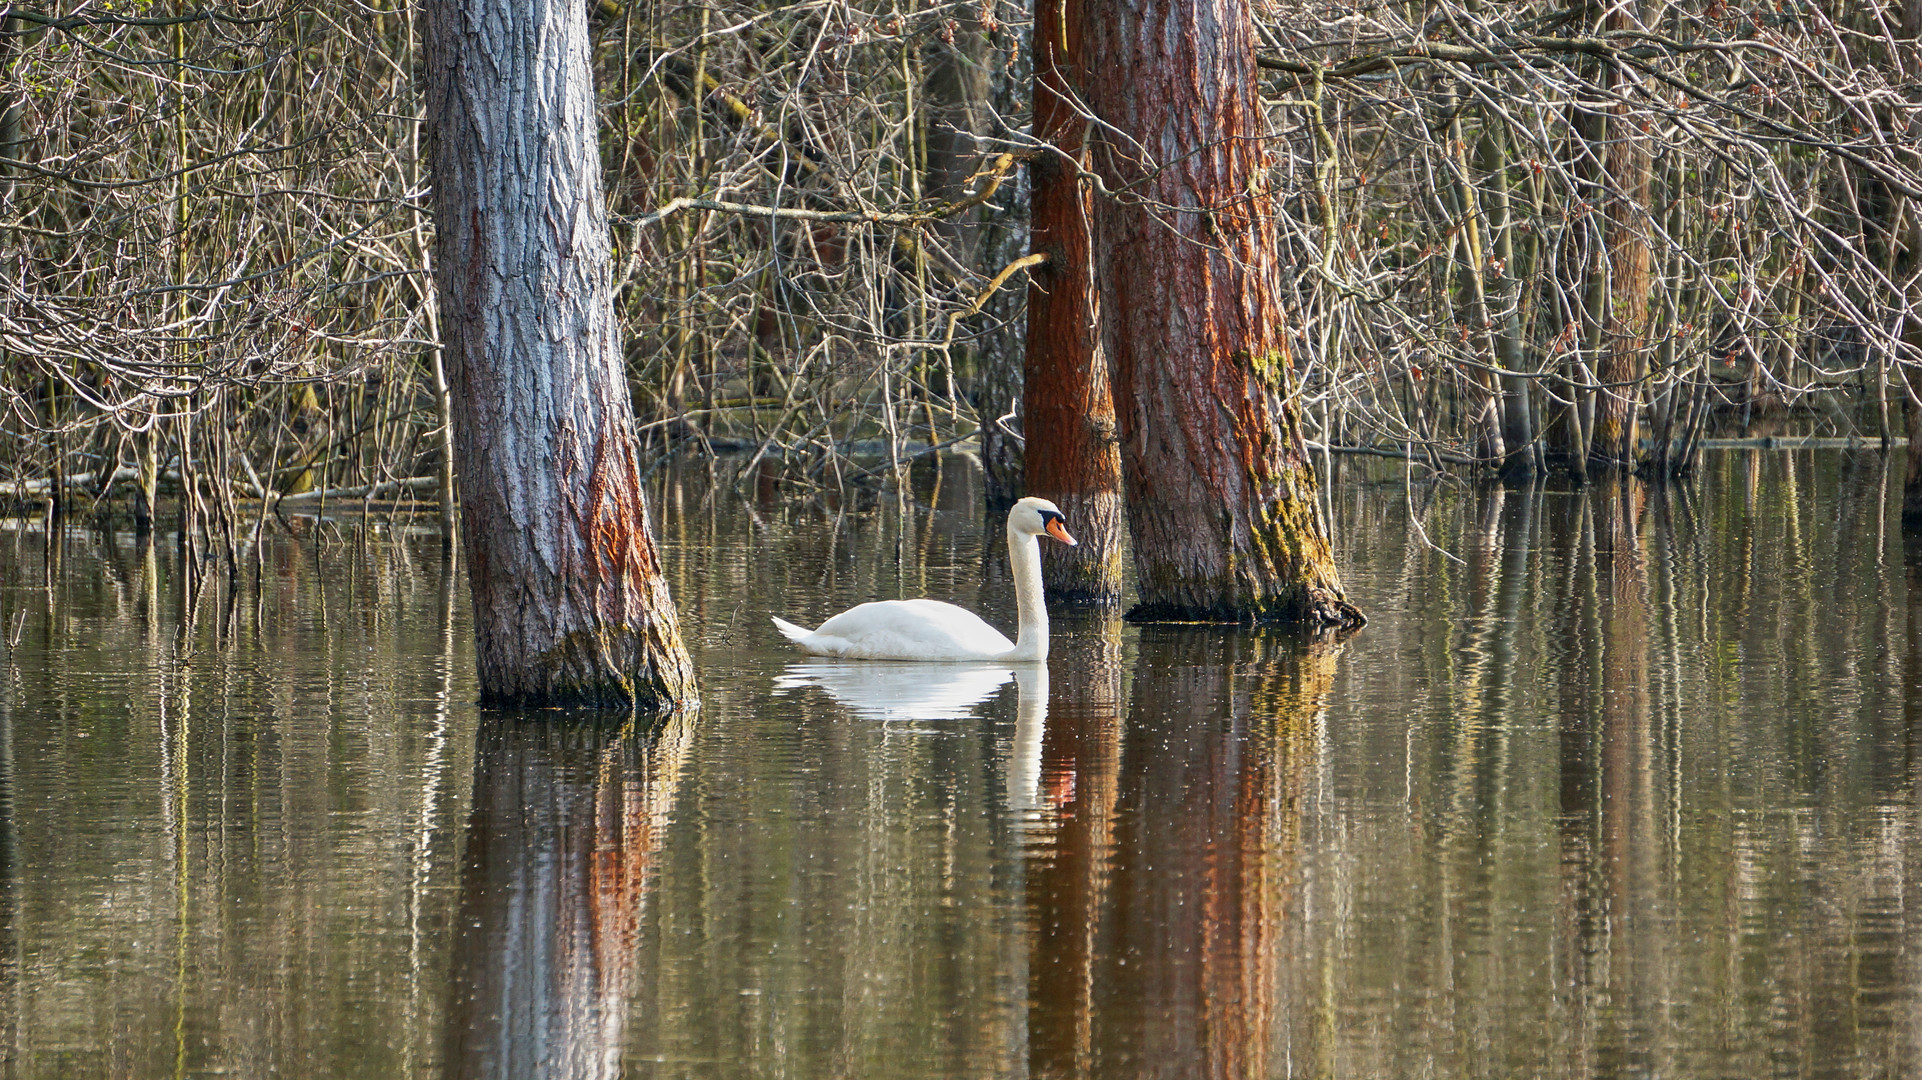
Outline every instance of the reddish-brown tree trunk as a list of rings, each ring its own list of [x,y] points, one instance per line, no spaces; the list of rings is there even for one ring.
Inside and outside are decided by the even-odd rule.
[[[1119,603],[1123,584],[1122,549],[1123,514],[1121,464],[1107,361],[1099,336],[1099,307],[1092,274],[1091,193],[1077,173],[1087,164],[1086,124],[1074,106],[1082,61],[1083,0],[1039,0],[1035,9],[1034,133],[1051,147],[1031,165],[1030,231],[1032,252],[1047,255],[1048,261],[1030,275],[1023,406],[1027,494],[1051,499],[1063,510],[1080,544],[1052,551],[1044,564],[1044,582],[1050,598],[1084,603]]]
[[[648,527],[612,289],[585,5],[551,0],[435,0],[424,8],[429,127],[438,231],[435,261],[463,503],[462,538],[468,560],[482,700],[503,704],[578,704],[655,708],[694,699],[693,673]]]
[[[1085,98],[1100,121],[1091,158],[1109,193],[1095,202],[1094,236],[1106,346],[1111,360],[1140,602],[1129,617],[1146,620],[1276,621],[1348,626],[1364,621],[1343,594],[1316,501],[1316,480],[1304,447],[1279,296],[1280,252],[1273,216],[1248,0],[1117,0],[1085,26],[1087,68]]]
[[[1633,467],[1638,441],[1637,421],[1642,397],[1642,381],[1647,372],[1646,345],[1652,255],[1645,234],[1653,165],[1646,138],[1635,126],[1625,103],[1614,107],[1605,124],[1603,223],[1607,286],[1597,378],[1603,387],[1598,393],[1591,454],[1602,466],[1624,469]],[[1640,30],[1639,13],[1624,2],[1609,12],[1604,23],[1608,31]],[[1618,92],[1627,92],[1626,81],[1612,67],[1603,81]]]

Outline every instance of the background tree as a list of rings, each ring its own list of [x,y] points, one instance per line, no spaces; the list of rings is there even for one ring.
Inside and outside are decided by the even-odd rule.
[[[1637,128],[1629,79],[1617,64],[1604,64],[1603,85],[1615,102],[1608,116],[1598,117],[1596,127],[1602,137],[1583,151],[1602,162],[1600,174],[1608,179],[1598,190],[1604,237],[1601,249],[1604,263],[1594,270],[1600,309],[1599,389],[1592,454],[1608,467],[1633,468],[1637,453],[1639,404],[1648,367],[1646,341],[1651,285],[1651,254],[1645,225],[1651,182],[1651,160],[1644,134]],[[1605,32],[1624,33],[1646,30],[1641,2],[1613,0],[1602,21]]]
[[[1119,445],[1107,358],[1101,343],[1101,312],[1093,276],[1092,193],[1080,175],[1087,168],[1087,123],[1080,114],[1078,87],[1083,74],[1085,11],[1081,0],[1040,0],[1035,9],[1034,136],[1046,145],[1030,164],[1030,250],[1048,259],[1029,276],[1023,409],[1027,492],[1056,502],[1074,525],[1079,545],[1054,552],[1042,565],[1049,599],[1114,604],[1121,600],[1124,577],[1122,533],[1125,527]]]
[[[1280,287],[1281,253],[1262,144],[1267,124],[1258,98],[1253,32],[1246,0],[1114,4],[1085,28],[1086,55],[1104,59],[1087,70],[1087,103],[1101,124],[1092,159],[1108,193],[1096,202],[1094,235],[1106,345],[1112,358],[1140,603],[1130,617],[1153,620],[1295,621],[1338,626],[1360,625],[1361,614],[1345,601],[1317,504],[1315,478],[1303,441]]]
[[[483,698],[498,703],[656,707],[692,701],[693,673],[648,526],[618,323],[615,318],[585,9],[580,4],[487,0],[436,0],[424,10],[441,323],[451,375],[455,440],[461,469],[463,523]]]
[[[1912,196],[1892,196],[1888,228],[1882,231],[1892,278],[1903,291],[1903,348],[1907,358],[1922,358],[1922,308],[1922,211],[1922,204]],[[1921,380],[1913,363],[1900,366],[1908,437],[1903,512],[1905,530],[1922,530],[1922,395],[1917,394]],[[1922,0],[1903,0],[1901,27],[1903,65],[1910,71],[1922,71]],[[1893,108],[1884,114],[1889,127],[1897,128],[1901,119]],[[1902,225],[1907,224],[1907,237],[1901,236]]]

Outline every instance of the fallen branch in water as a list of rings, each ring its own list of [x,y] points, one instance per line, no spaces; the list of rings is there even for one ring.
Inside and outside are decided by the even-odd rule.
[[[49,494],[55,485],[55,478],[48,477],[31,480],[0,482],[0,497],[25,498]],[[83,487],[97,483],[98,473],[89,472],[68,475],[60,480],[64,487]],[[130,466],[123,466],[113,471],[109,478],[111,482],[138,479],[138,470]]]
[[[279,496],[271,500],[276,507],[284,507],[328,500],[360,500],[377,498],[404,490],[410,492],[436,489],[440,478],[433,476],[422,476],[347,488],[337,488]]]

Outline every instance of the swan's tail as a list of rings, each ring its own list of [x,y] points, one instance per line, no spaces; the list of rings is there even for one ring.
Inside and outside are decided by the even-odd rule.
[[[791,641],[798,642],[811,635],[813,631],[786,621],[778,617],[771,617],[772,621],[779,631]]]

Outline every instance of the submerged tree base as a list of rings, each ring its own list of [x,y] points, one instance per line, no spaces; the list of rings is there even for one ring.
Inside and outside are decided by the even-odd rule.
[[[663,713],[698,704],[695,679],[677,635],[671,645],[662,641],[648,642],[644,628],[629,631],[577,632],[569,635],[531,663],[512,672],[482,670],[480,704],[498,708],[541,708],[548,707],[619,710],[647,713]]]
[[[1260,605],[1185,605],[1165,602],[1139,603],[1123,614],[1126,621],[1137,624],[1172,623],[1198,623],[1228,625],[1295,626],[1318,632],[1351,632],[1367,625],[1368,619],[1357,607],[1342,597],[1316,588],[1305,588]]]
[[[477,702],[482,708],[508,710],[550,709],[608,711],[652,716],[669,714],[699,708],[699,699],[680,699],[663,696],[656,692],[637,694],[633,683],[609,683],[596,686],[562,687],[540,691],[530,690],[501,694],[482,694]]]
[[[1086,608],[1112,608],[1120,606],[1126,578],[1124,540],[1126,520],[1119,491],[1068,491],[1057,493],[1041,488],[1034,493],[1053,499],[1062,510],[1080,543],[1075,547],[1050,549],[1043,568],[1047,600],[1051,605]],[[1119,482],[1118,454],[1112,463],[1115,482]]]

